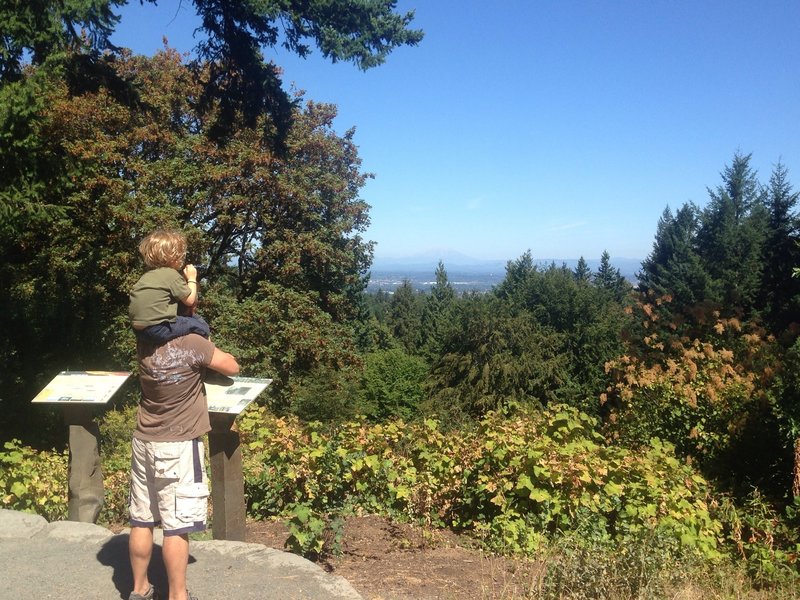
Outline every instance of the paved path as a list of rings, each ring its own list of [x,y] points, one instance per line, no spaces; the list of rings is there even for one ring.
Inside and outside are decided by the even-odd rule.
[[[117,534],[97,525],[65,521],[49,523],[40,516],[0,509],[0,600],[95,600],[127,599],[132,587],[132,579],[128,558],[128,534]],[[191,541],[188,574],[190,589],[201,600],[361,600],[361,596],[343,578],[328,574],[316,565],[298,556],[256,544],[221,541]],[[166,592],[166,578],[162,563],[160,539],[157,535],[150,571],[151,583]]]

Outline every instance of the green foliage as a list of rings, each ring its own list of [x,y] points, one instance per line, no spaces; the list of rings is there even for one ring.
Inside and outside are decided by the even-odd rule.
[[[443,262],[439,261],[435,274],[436,281],[425,298],[421,318],[421,328],[422,338],[421,347],[423,353],[429,361],[437,359],[442,353],[442,345],[447,329],[452,323],[456,297],[455,292],[449,282]]]
[[[442,356],[433,366],[429,377],[431,410],[442,414],[479,416],[513,401],[531,404],[543,404],[556,400],[558,391],[568,379],[567,357],[563,352],[563,337],[552,330],[539,324],[530,314],[520,311],[515,313],[497,299],[478,295],[462,298],[457,305],[453,322],[442,344]]]
[[[681,547],[677,540],[658,532],[651,532],[622,541],[604,541],[588,536],[579,530],[555,541],[544,555],[545,570],[535,588],[537,598],[558,600],[566,598],[583,600],[613,598],[649,599],[683,597],[677,590],[697,583],[696,577],[709,567],[694,554]]]
[[[638,274],[639,288],[643,296],[658,297],[670,297],[672,304],[665,304],[660,308],[670,322],[675,320],[674,312],[681,313],[711,298],[711,280],[702,263],[701,258],[697,251],[695,241],[699,224],[699,209],[692,204],[685,204],[673,215],[669,208],[665,209],[659,220],[652,252],[642,263],[642,270]]]
[[[100,420],[99,427],[101,435],[100,446],[103,476],[104,500],[98,520],[104,524],[119,524],[128,522],[128,509],[131,455],[131,436],[136,424],[137,404],[129,403],[121,409],[107,411]]]
[[[338,516],[332,519],[316,514],[312,508],[304,504],[296,504],[288,507],[288,528],[290,534],[286,541],[285,546],[293,552],[305,556],[314,558],[324,554],[338,554],[340,550],[340,545],[342,533],[342,520]]]
[[[182,229],[189,239],[189,260],[208,267],[201,310],[215,330],[215,340],[238,350],[246,345],[242,363],[252,374],[275,376],[278,402],[289,404],[281,393],[291,385],[290,379],[322,366],[339,368],[355,363],[353,320],[359,316],[358,305],[373,247],[359,236],[366,227],[368,206],[357,196],[365,180],[351,132],[341,136],[333,131],[334,107],[312,103],[296,110],[280,156],[252,128],[233,129],[224,148],[214,143],[194,101],[201,87],[177,53],[167,50],[151,58],[124,56],[105,65],[138,92],[141,102],[123,102],[106,86],[74,94],[62,72],[35,69],[20,84],[34,100],[29,116],[18,104],[25,95],[0,92],[9,105],[0,107],[0,163],[9,171],[9,200],[1,205],[16,216],[9,222],[2,220],[0,239],[0,339],[2,343],[0,393],[12,406],[3,415],[21,423],[29,407],[12,405],[32,396],[54,373],[65,368],[112,369],[131,364],[135,346],[126,319],[128,291],[142,271],[135,246],[146,233],[159,226]],[[27,212],[26,205],[42,208]]]
[[[311,51],[307,41],[313,41],[327,58],[335,62],[339,60],[351,61],[363,69],[380,65],[394,48],[404,45],[416,45],[423,37],[422,31],[409,29],[414,13],[396,14],[394,2],[352,0],[287,2],[275,0],[256,2],[193,0],[205,34],[195,49],[207,66],[197,65],[197,80],[202,83],[197,104],[209,124],[209,132],[214,139],[227,141],[237,126],[256,127],[264,114],[270,115],[270,123],[260,123],[269,142],[282,147],[292,121],[295,104],[281,86],[280,71],[275,65],[264,61],[261,47],[280,45],[304,57]],[[23,75],[23,57],[29,52],[34,65],[57,61],[69,52],[80,52],[75,79],[80,88],[101,71],[106,57],[117,58],[124,52],[109,43],[109,38],[119,20],[114,8],[127,4],[127,0],[37,0],[33,2],[8,2],[0,6],[0,20],[3,24],[3,48],[0,54],[0,82],[18,79]]]
[[[794,191],[788,177],[788,169],[779,162],[775,167],[771,175],[765,202],[769,214],[767,226],[767,237],[764,247],[764,267],[759,300],[759,305],[767,321],[776,333],[781,333],[793,322],[800,311],[800,280],[792,276],[794,267],[800,263],[800,249],[796,241],[800,230],[800,224],[796,212],[800,192]]]
[[[429,367],[423,359],[408,354],[399,348],[368,353],[364,358],[364,369],[358,389],[359,402],[362,413],[375,420],[397,419],[412,420],[419,414],[421,404],[425,396],[425,382]]]
[[[721,303],[726,310],[741,309],[748,314],[754,309],[764,267],[762,255],[766,235],[767,213],[764,203],[764,193],[755,173],[750,166],[751,155],[742,155],[736,152],[730,166],[726,166],[722,174],[723,183],[714,190],[709,190],[710,199],[708,205],[701,214],[700,225],[697,235],[698,252],[713,282],[712,291],[714,300]]]
[[[49,56],[71,48],[86,51],[108,48],[108,38],[119,19],[111,9],[126,4],[128,0],[69,0],[63,1],[37,0],[28,2],[4,2],[0,8],[0,20],[3,24],[3,50],[0,54],[0,82],[21,77],[24,53],[29,52],[34,64],[42,64]],[[88,39],[83,37],[84,32]]]
[[[786,439],[792,442],[800,437],[800,338],[787,350],[785,356],[784,367],[778,374],[777,392],[774,404],[774,410],[778,415]]]
[[[419,352],[423,341],[422,334],[422,324],[423,300],[422,295],[416,292],[409,280],[404,280],[401,285],[396,288],[391,299],[387,323],[393,335],[402,345],[406,351],[413,354]]]
[[[393,13],[395,2],[345,0],[325,1],[319,0],[286,2],[275,0],[253,2],[194,0],[202,22],[201,27],[209,36],[198,44],[198,54],[210,64],[206,86],[200,99],[203,105],[215,104],[219,106],[212,129],[216,137],[227,138],[232,125],[241,118],[248,127],[254,127],[265,112],[271,115],[279,143],[288,125],[291,100],[281,88],[280,72],[273,64],[264,62],[261,47],[280,45],[305,57],[310,51],[307,40],[314,41],[324,56],[335,62],[341,60],[353,62],[363,69],[380,65],[394,48],[403,45],[416,45],[422,38],[422,31],[406,29],[414,17],[412,11],[403,15]]]
[[[674,458],[672,447],[655,440],[648,448],[636,453],[615,446],[605,447],[594,429],[595,423],[585,415],[562,407],[544,413],[536,428],[523,421],[505,421],[483,431],[484,448],[476,466],[477,479],[468,487],[475,496],[468,501],[488,525],[491,536],[514,549],[537,548],[542,534],[570,531],[586,523],[592,526],[591,537],[596,540],[627,540],[647,533],[664,535],[708,558],[718,557],[717,542],[719,524],[711,516],[705,503],[706,485],[704,480]],[[497,517],[526,527],[516,528],[517,539],[491,535]]]
[[[290,405],[294,378],[313,372],[315,368],[345,369],[357,364],[352,331],[348,326],[337,322],[314,302],[314,295],[263,282],[253,294],[239,302],[223,288],[211,287],[205,296],[203,311],[213,325],[215,341],[235,355],[243,369],[254,376],[270,377],[274,379],[271,393],[277,408],[283,409]]]
[[[602,444],[593,419],[561,405],[538,413],[523,411],[509,415],[489,414],[476,430],[444,433],[433,420],[409,424],[400,421],[370,426],[359,422],[342,424],[328,430],[314,423],[303,426],[291,419],[270,417],[265,411],[250,411],[242,417],[241,429],[245,444],[245,476],[249,510],[255,516],[286,514],[300,503],[317,516],[348,508],[399,515],[469,532],[484,538],[489,547],[506,552],[533,554],[545,541],[576,529],[582,523],[591,523],[594,538],[601,541],[626,540],[651,533],[674,541],[674,545],[708,559],[720,557],[716,542],[722,527],[710,514],[706,502],[707,486],[704,479],[675,459],[671,447],[656,441],[645,451],[635,453]]]
[[[467,296],[454,300],[449,308],[438,360],[434,360],[429,380],[433,411],[445,406],[470,415],[479,415],[514,400],[531,403],[566,402],[592,414],[599,414],[598,396],[608,384],[603,364],[622,352],[621,333],[629,321],[620,298],[627,288],[609,268],[608,287],[592,284],[586,279],[579,279],[567,268],[553,265],[543,270],[533,266],[529,252],[516,262],[509,263],[505,280],[497,287],[494,294]]]
[[[715,500],[705,479],[689,466],[676,459],[671,445],[654,440],[646,447],[633,451],[605,444],[594,419],[562,404],[536,412],[515,407],[504,414],[490,413],[473,429],[445,432],[434,419],[410,424],[399,421],[372,425],[358,421],[329,426],[273,416],[263,408],[249,409],[240,419],[248,511],[253,517],[281,516],[287,519],[290,533],[286,546],[306,555],[336,552],[341,533],[341,515],[347,511],[385,514],[472,534],[495,552],[535,555],[547,566],[537,585],[544,598],[573,594],[579,582],[589,598],[619,593],[624,597],[658,597],[684,576],[678,565],[697,573],[708,565],[724,565],[726,555],[741,561],[756,584],[792,586],[798,582],[797,502],[780,514],[755,492],[744,504],[725,498]],[[3,508],[36,512],[54,520],[66,514],[66,453],[38,452],[12,441],[0,453],[0,490]],[[100,521],[119,524],[126,519],[127,467],[122,465],[134,413],[133,408],[107,413],[101,424],[105,447],[103,463],[106,504]]]
[[[785,514],[781,515],[754,489],[745,499],[743,503],[737,504],[727,497],[723,497],[718,510],[722,516],[726,525],[725,534],[727,541],[735,550],[736,555],[745,564],[752,579],[758,585],[771,585],[777,583],[785,583],[800,584],[800,534],[797,527],[799,523],[800,499],[795,498],[794,504],[787,507]]]
[[[620,273],[619,269],[612,267],[610,260],[610,254],[605,249],[601,256],[601,261],[597,272],[594,276],[594,284],[599,288],[606,291],[611,294],[620,302],[624,299],[631,286]]]
[[[39,514],[49,520],[57,520],[65,518],[67,511],[67,471],[68,457],[66,452],[46,451],[38,451],[22,445],[19,440],[12,440],[4,444],[4,448],[0,453],[0,507],[7,509]]]
[[[784,479],[789,468],[784,457],[793,438],[778,439],[778,429],[787,425],[787,415],[771,416],[769,408],[783,405],[775,399],[783,397],[775,374],[783,372],[779,346],[761,329],[751,325],[746,328],[736,319],[714,319],[714,327],[704,326],[710,333],[703,338],[678,337],[668,333],[664,335],[658,327],[661,314],[653,304],[640,305],[644,334],[642,341],[632,340],[629,353],[607,363],[606,367],[614,382],[602,397],[607,413],[606,431],[615,441],[634,447],[648,443],[651,437],[658,437],[674,444],[679,455],[693,461],[708,475],[725,485],[735,486],[768,485]]]
[[[325,367],[317,367],[308,374],[298,379],[293,387],[289,400],[288,411],[306,421],[339,422],[353,419],[365,412],[365,408],[358,395],[358,374],[356,370]]]

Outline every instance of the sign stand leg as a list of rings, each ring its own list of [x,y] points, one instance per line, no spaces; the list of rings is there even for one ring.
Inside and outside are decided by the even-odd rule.
[[[99,428],[93,417],[91,408],[83,406],[67,406],[64,410],[64,420],[69,428],[69,466],[68,489],[68,519],[74,521],[96,523],[103,503],[104,494],[103,479],[99,450]]]
[[[211,492],[213,508],[213,539],[245,541],[245,506],[241,448],[239,434],[234,425],[235,415],[210,413],[212,430],[208,433],[211,474]]]

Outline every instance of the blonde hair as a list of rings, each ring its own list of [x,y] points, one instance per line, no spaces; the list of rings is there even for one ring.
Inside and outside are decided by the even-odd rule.
[[[156,230],[144,238],[138,247],[140,253],[145,263],[148,268],[169,267],[180,269],[185,261],[187,245],[186,239],[182,233],[169,230]]]

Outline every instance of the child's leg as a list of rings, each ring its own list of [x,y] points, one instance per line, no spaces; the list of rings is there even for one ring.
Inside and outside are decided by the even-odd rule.
[[[176,333],[171,323],[166,322],[155,325],[153,325],[141,330],[135,330],[136,335],[138,337],[146,342],[157,345],[161,345],[181,335],[180,333]]]
[[[178,334],[174,337],[195,333],[207,338],[210,336],[210,329],[208,324],[198,314],[190,317],[186,316],[178,316],[175,322],[170,324],[172,328]]]

